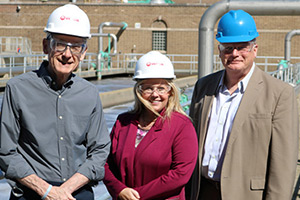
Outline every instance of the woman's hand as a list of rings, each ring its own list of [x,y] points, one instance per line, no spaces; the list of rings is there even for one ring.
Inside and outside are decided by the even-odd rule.
[[[120,192],[119,196],[118,196],[120,200],[139,200],[140,198],[139,193],[135,190],[131,188],[126,188],[124,189]]]

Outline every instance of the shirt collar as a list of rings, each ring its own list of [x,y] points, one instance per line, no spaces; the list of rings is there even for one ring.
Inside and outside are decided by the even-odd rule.
[[[251,77],[255,68],[255,62],[253,62],[253,64],[249,72],[238,84],[238,88],[241,93],[244,93]],[[226,89],[227,89],[224,83],[225,71],[226,70],[224,70],[217,89],[218,92],[223,91]]]
[[[48,61],[43,61],[40,67],[37,71],[38,76],[41,77],[48,86],[53,89],[56,90],[55,84],[55,80],[51,77],[49,71],[48,73],[47,67],[49,63]],[[74,78],[76,75],[72,73],[70,77],[67,82],[63,85],[64,88],[68,87],[72,85],[74,81]]]

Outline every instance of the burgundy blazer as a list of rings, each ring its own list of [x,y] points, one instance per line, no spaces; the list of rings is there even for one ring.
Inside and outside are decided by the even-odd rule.
[[[196,164],[198,152],[198,144],[195,130],[189,118],[181,114],[174,112],[171,116],[170,120],[162,120],[162,118],[158,118],[153,126],[135,149],[135,141],[137,132],[138,116],[133,114],[125,113],[119,115],[111,133],[111,141],[112,139],[111,151],[105,166],[105,175],[104,182],[113,199],[117,199],[119,194],[124,188],[129,187],[137,190],[142,200],[154,199],[158,200],[163,199],[185,199],[184,186],[188,181]]]

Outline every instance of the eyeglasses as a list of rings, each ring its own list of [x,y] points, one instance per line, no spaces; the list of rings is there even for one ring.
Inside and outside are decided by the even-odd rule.
[[[171,86],[167,85],[160,85],[156,87],[155,87],[152,85],[142,84],[144,85],[139,85],[138,88],[142,93],[149,95],[153,93],[155,91],[157,94],[162,95],[166,94],[167,93],[171,90]]]
[[[79,44],[74,43],[70,43],[58,40],[55,39],[51,37],[50,40],[50,47],[53,51],[60,52],[65,52],[67,48],[68,47],[69,47],[72,54],[75,55],[79,55],[85,50],[87,46],[86,43],[77,43]]]
[[[235,49],[240,53],[245,53],[250,52],[253,48],[255,46],[253,42],[249,42],[244,45],[240,46],[228,46],[223,44],[219,44],[219,47],[220,51],[226,54],[231,54],[234,50]]]

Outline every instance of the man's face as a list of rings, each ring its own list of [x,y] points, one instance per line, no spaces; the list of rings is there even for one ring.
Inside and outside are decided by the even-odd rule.
[[[240,43],[223,43],[219,45],[219,56],[225,68],[227,73],[233,73],[238,74],[242,76],[245,76],[250,70],[253,64],[255,58],[256,58],[258,47],[254,42],[244,42]]]
[[[81,62],[84,58],[87,50],[84,38],[77,37],[73,36],[56,34],[52,34],[52,36],[47,39],[44,39],[43,43],[43,47],[44,53],[48,54],[49,66],[49,70],[56,75],[57,78],[62,77],[68,76],[78,67],[80,60]]]

